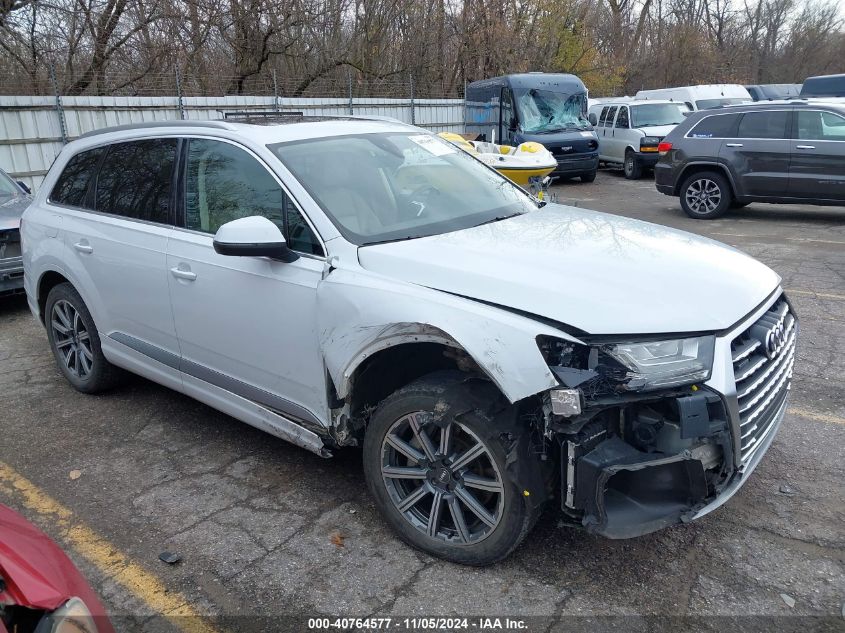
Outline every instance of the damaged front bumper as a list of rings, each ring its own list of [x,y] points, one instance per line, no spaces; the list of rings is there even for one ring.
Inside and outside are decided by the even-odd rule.
[[[576,508],[582,512],[573,515],[586,530],[613,539],[631,538],[653,532],[677,523],[684,523],[700,518],[724,504],[739,490],[765,454],[783,418],[787,404],[785,400],[776,415],[770,432],[752,458],[740,468],[729,468],[717,474],[720,464],[724,464],[724,452],[711,442],[703,442],[674,455],[652,454],[638,450],[618,437],[602,441],[591,451],[578,458],[578,447],[568,442],[562,445],[563,467],[561,477],[565,487],[571,481],[571,491],[564,487],[563,510],[572,515]]]
[[[768,449],[782,421],[788,402],[798,323],[786,299],[781,295],[717,338],[712,376],[705,383],[677,388],[658,393],[601,393],[583,399],[583,412],[569,416],[547,415],[547,437],[554,437],[560,449],[561,508],[570,523],[612,539],[631,538],[704,516],[729,500],[745,482]],[[780,348],[771,349],[770,331],[780,336]]]

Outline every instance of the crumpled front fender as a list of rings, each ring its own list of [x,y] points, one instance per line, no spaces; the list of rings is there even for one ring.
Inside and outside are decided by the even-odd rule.
[[[575,340],[558,330],[533,319],[468,299],[355,270],[335,269],[318,286],[319,338],[327,369],[341,399],[349,393],[351,377],[360,363],[376,352],[398,344],[418,342],[434,342],[464,350],[512,403],[558,385],[557,381],[539,351],[535,338],[541,334]]]

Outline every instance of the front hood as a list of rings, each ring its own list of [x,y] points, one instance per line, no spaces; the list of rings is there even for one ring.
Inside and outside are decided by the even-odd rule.
[[[359,248],[359,261],[364,268],[400,280],[530,313],[566,324],[592,334],[652,334],[725,330],[750,312],[777,288],[780,279],[772,270],[739,251],[709,239],[654,224],[607,214],[551,204],[541,209],[506,220],[441,235]]]
[[[643,132],[645,136],[651,136],[664,137],[670,133],[677,125],[661,125],[659,126],[648,126],[636,128]]]
[[[32,200],[30,196],[16,196],[8,199],[0,198],[0,230],[5,230],[18,228],[20,224],[20,220],[24,210],[28,207]]]

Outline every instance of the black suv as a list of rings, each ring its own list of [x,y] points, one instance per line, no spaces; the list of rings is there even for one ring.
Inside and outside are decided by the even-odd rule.
[[[695,112],[673,130],[659,146],[660,159],[654,169],[656,186],[661,193],[678,197],[686,214],[695,219],[711,219],[721,216],[730,208],[742,207],[752,202],[801,203],[824,205],[845,205],[845,103],[827,103],[796,100],[726,107],[722,109]]]

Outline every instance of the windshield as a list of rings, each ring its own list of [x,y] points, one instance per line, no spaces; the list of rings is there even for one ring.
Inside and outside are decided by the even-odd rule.
[[[360,246],[382,242],[416,238],[463,229],[537,209],[534,201],[521,189],[456,146],[430,134],[398,132],[353,135],[288,142],[269,146],[326,213],[346,239]]]
[[[714,99],[697,100],[696,105],[699,110],[710,109],[728,105],[747,103],[751,103],[751,100],[746,98],[718,98]]]
[[[9,198],[18,197],[23,195],[19,188],[6,174],[0,171],[0,198],[5,200]]]
[[[631,107],[632,113],[632,127],[638,128],[640,127],[670,125],[676,125],[682,122],[685,118],[683,113],[689,110],[684,104],[667,103],[665,104],[654,104],[636,105]]]
[[[518,104],[522,130],[529,133],[540,133],[558,131],[569,129],[590,129],[590,124],[586,117],[586,95],[582,93],[576,94],[568,94],[542,90],[532,89],[518,97]]]

